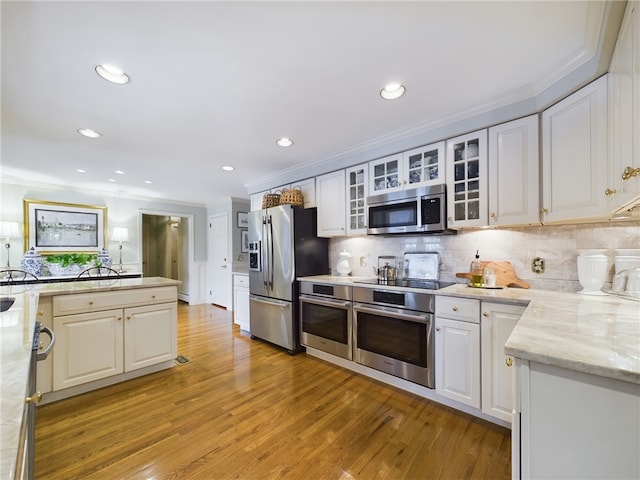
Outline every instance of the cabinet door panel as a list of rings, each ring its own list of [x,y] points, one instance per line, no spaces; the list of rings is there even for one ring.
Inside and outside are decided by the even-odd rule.
[[[332,173],[316,177],[317,201],[318,205],[317,218],[317,234],[321,237],[327,237],[344,236],[345,234],[345,171],[342,170]]]
[[[124,341],[125,347],[124,370],[129,371],[176,358],[177,352],[177,307],[175,303],[165,304],[131,308],[125,310],[125,332]]]
[[[54,317],[53,321],[56,338],[56,344],[53,351],[53,391],[66,388],[122,373],[123,369],[123,313],[120,309],[99,312],[58,317]]]
[[[436,317],[436,390],[439,394],[476,408],[480,408],[480,340],[479,325]]]

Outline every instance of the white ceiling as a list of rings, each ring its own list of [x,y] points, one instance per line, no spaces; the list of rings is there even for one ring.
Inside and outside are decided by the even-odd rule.
[[[306,166],[337,158],[344,152],[365,151],[368,146],[389,136],[437,127],[458,119],[534,97],[596,56],[606,4],[594,1],[432,2],[2,2],[2,174],[4,178],[73,186],[87,191],[140,196],[211,205],[226,197],[247,197],[247,185],[257,184],[280,171],[298,168],[303,179]],[[114,63],[132,76],[132,82],[124,86],[112,84],[94,74],[95,64]],[[407,94],[397,101],[382,100],[377,93],[389,81],[398,81],[407,86]],[[80,127],[100,131],[104,137],[93,141],[75,133]],[[295,145],[285,150],[274,143],[281,135],[293,138]],[[235,165],[235,172],[222,172],[221,165]]]

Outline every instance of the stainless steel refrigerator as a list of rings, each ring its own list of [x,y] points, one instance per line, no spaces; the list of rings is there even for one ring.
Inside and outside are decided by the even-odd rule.
[[[299,338],[298,285],[296,277],[329,273],[328,250],[328,238],[317,238],[317,208],[305,209],[288,205],[283,205],[249,213],[249,228],[248,232],[249,250],[250,314],[250,329],[252,338],[259,338],[283,347],[293,355],[301,350]]]

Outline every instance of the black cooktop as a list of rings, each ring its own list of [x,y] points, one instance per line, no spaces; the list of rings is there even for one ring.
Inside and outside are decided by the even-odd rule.
[[[445,282],[433,280],[421,279],[400,279],[393,281],[382,282],[376,278],[361,280],[353,283],[362,283],[372,285],[404,287],[434,290],[437,290],[454,284],[454,282]]]

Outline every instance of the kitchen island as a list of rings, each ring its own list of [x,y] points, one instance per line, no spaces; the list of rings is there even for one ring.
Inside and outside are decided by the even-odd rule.
[[[15,303],[10,309],[0,314],[0,372],[2,389],[1,394],[2,409],[0,415],[1,434],[0,439],[0,479],[13,478],[21,441],[20,437],[23,419],[32,342],[36,321],[47,323],[46,314],[42,308],[43,302],[51,304],[54,298],[76,299],[80,295],[112,295],[126,299],[128,295],[160,289],[172,289],[177,296],[178,281],[157,277],[118,279],[24,285],[15,285],[0,288],[0,295],[15,297]],[[54,345],[54,355],[59,345]],[[50,358],[41,363],[51,362]],[[171,364],[164,362],[165,368]],[[177,319],[173,319],[173,324],[177,323]],[[146,372],[142,368],[139,373]],[[46,369],[42,376],[46,376]]]

